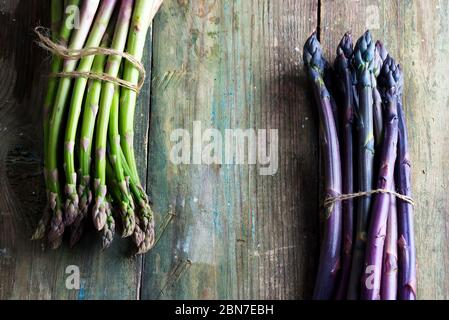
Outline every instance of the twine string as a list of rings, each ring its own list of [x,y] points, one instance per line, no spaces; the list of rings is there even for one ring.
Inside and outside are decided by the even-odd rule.
[[[393,195],[402,200],[412,205],[412,206],[416,206],[415,205],[414,199],[410,197],[402,194],[400,194],[394,191],[386,189],[375,189],[377,190],[366,191],[348,194],[343,194],[333,197],[329,197],[324,200],[323,205],[326,208],[331,206],[336,202],[362,197],[380,193],[385,194],[389,194]]]
[[[51,73],[50,77],[64,77],[75,78],[82,77],[90,79],[99,80],[113,83],[131,90],[137,93],[141,90],[144,84],[146,73],[145,69],[142,63],[133,56],[128,53],[108,48],[96,47],[92,47],[75,50],[70,49],[60,44],[53,42],[49,37],[44,34],[45,28],[41,27],[36,27],[34,31],[37,35],[39,39],[38,43],[41,47],[50,52],[67,60],[77,60],[84,57],[94,55],[114,55],[119,56],[125,59],[137,69],[140,75],[139,80],[137,84],[118,78],[109,75],[105,73],[95,73],[90,71],[82,72],[78,71]]]

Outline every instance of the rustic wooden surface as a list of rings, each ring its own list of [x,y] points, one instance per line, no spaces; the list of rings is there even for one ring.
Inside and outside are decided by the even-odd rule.
[[[117,239],[111,249],[101,253],[98,236],[91,231],[74,250],[66,246],[54,252],[43,250],[41,244],[28,241],[44,205],[44,191],[41,165],[41,105],[48,63],[47,55],[34,44],[33,26],[49,23],[46,2],[35,0],[7,0],[0,3],[0,117],[0,299],[65,299],[286,298],[310,298],[316,265],[318,216],[318,150],[316,118],[300,60],[302,45],[309,34],[320,24],[320,36],[329,58],[344,31],[351,29],[356,36],[369,27],[375,36],[383,39],[391,53],[402,63],[406,78],[405,104],[411,142],[415,196],[418,201],[415,220],[419,268],[418,293],[420,298],[449,298],[449,228],[447,191],[449,183],[448,141],[449,99],[449,32],[446,26],[449,9],[449,1],[373,1],[237,0],[166,0],[154,22],[154,33],[148,37],[148,49],[144,60],[147,70],[152,72],[140,97],[136,117],[136,143],[140,173],[153,199],[157,220],[161,225],[171,213],[175,214],[153,251],[144,257],[130,257],[128,241]],[[279,129],[279,172],[273,176],[259,176],[258,166],[174,165],[167,159],[171,148],[170,133],[177,128],[187,128],[191,133],[194,120],[201,120],[203,128]],[[78,265],[81,272],[81,290],[67,290],[65,268],[70,265]]]

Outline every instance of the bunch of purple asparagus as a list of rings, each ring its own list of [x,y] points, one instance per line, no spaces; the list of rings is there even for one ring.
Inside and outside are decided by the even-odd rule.
[[[323,239],[320,251],[319,264],[314,293],[314,299],[416,300],[416,273],[413,228],[413,205],[411,200],[410,165],[405,117],[402,102],[403,78],[402,71],[380,41],[374,42],[368,30],[359,39],[354,47],[350,32],[344,35],[337,48],[337,56],[332,67],[325,59],[315,32],[304,45],[303,58],[312,88],[320,119],[320,136],[324,169],[324,180],[325,218]]]
[[[61,55],[58,51],[53,51],[51,70],[57,77],[50,77],[44,104],[44,169],[48,200],[48,206],[34,234],[33,239],[46,239],[52,248],[57,248],[61,245],[64,234],[69,234],[71,246],[77,243],[81,236],[86,222],[90,221],[101,234],[103,249],[111,244],[115,232],[116,220],[121,221],[123,237],[131,236],[136,246],[136,253],[144,253],[152,247],[155,242],[153,213],[147,196],[139,178],[133,146],[133,129],[138,87],[143,76],[139,63],[144,53],[146,36],[153,18],[163,0],[51,0],[52,31],[50,39],[74,57]],[[79,54],[88,50],[86,55]],[[98,76],[93,78],[88,75]]]

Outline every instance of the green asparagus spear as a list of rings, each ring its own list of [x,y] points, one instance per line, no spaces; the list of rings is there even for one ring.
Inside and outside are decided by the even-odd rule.
[[[102,86],[101,93],[99,113],[97,120],[95,141],[96,145],[95,170],[95,181],[96,193],[95,204],[93,208],[93,216],[94,224],[97,230],[102,230],[105,224],[107,216],[106,211],[107,207],[106,196],[107,191],[106,182],[106,149],[109,119],[111,106],[115,92],[113,83],[108,82],[104,82]],[[122,0],[118,19],[112,42],[112,49],[123,52],[126,44],[127,36],[129,29],[134,0]],[[110,55],[108,59],[106,67],[106,74],[113,77],[117,77],[122,58],[117,55]],[[130,216],[134,215],[132,208],[127,207],[125,213],[122,209],[123,216],[129,217],[124,228],[124,236],[130,236],[134,228],[134,220]]]
[[[120,138],[118,126],[119,119],[119,100],[120,92],[118,87],[116,86],[110,112],[109,125],[108,131],[109,135],[109,147],[110,152],[109,156],[115,175],[117,185],[120,190],[120,195],[119,204],[122,215],[124,230],[124,236],[130,235],[132,231],[128,230],[128,226],[135,227],[134,214],[134,203],[128,187],[124,174],[122,160],[120,156]]]
[[[152,20],[163,0],[137,0],[132,19],[132,23],[128,37],[127,48],[127,52],[135,57],[139,61],[142,59],[146,36]],[[137,93],[132,90],[122,87],[120,107],[120,131],[121,135],[124,139],[121,140],[121,145],[127,161],[134,176],[138,178],[138,175],[133,146],[133,135],[134,115],[137,97]],[[124,75],[124,80],[129,81],[134,84],[137,84],[139,80],[139,71],[134,65],[127,61],[125,64]]]
[[[78,188],[77,190],[79,199],[79,213],[71,228],[71,235],[70,242],[71,246],[75,245],[78,241],[83,231],[84,220],[87,216],[92,199],[92,194],[90,186],[91,178],[91,157],[92,143],[94,132],[95,121],[99,105],[101,89],[101,80],[90,79],[87,86],[87,90],[85,102],[83,108],[83,116],[80,134],[79,163],[79,168],[78,173],[79,177]],[[106,55],[96,55],[92,67],[92,72],[99,74],[103,73],[106,60]],[[103,37],[101,47],[109,47],[113,29],[115,22],[109,24],[108,28]]]
[[[45,156],[45,163],[47,170],[47,181],[49,192],[49,203],[52,214],[52,218],[48,238],[49,242],[55,247],[60,243],[60,239],[64,231],[64,225],[62,211],[62,198],[58,174],[58,148],[61,136],[61,128],[62,122],[65,112],[66,103],[72,81],[70,78],[61,78],[59,82],[58,88],[49,124],[48,146]],[[99,0],[84,0],[80,15],[80,23],[79,28],[75,30],[70,40],[69,49],[74,50],[82,48],[86,39],[94,18],[96,12],[100,2]],[[67,72],[75,71],[77,60],[66,60],[62,71]]]
[[[65,191],[66,195],[65,212],[65,225],[70,226],[74,221],[79,213],[78,204],[78,194],[76,188],[77,175],[75,170],[74,151],[75,140],[78,126],[78,122],[84,98],[85,89],[87,84],[87,78],[79,77],[76,80],[74,85],[65,134],[64,153],[64,165],[66,177],[66,184]],[[97,18],[91,30],[87,41],[85,47],[90,48],[99,46],[100,42],[104,35],[116,4],[118,0],[103,0],[98,12]],[[77,70],[79,72],[86,72],[90,71],[95,57],[94,55],[89,55],[80,60]]]
[[[134,115],[137,98],[137,93],[127,88],[122,88],[120,106],[120,123],[121,145],[123,152],[125,158],[123,162],[127,163],[129,167],[129,175],[132,179],[131,188],[139,206],[139,221],[146,240],[142,242],[142,245],[138,245],[140,252],[148,251],[154,244],[154,217],[148,202],[148,200],[139,180],[135,158],[133,144],[133,135]],[[137,0],[132,19],[132,24],[128,37],[127,48],[127,52],[134,56],[139,61],[142,59],[146,36],[152,20],[162,3],[162,0]],[[124,72],[124,79],[136,85],[139,80],[139,73],[136,67],[130,63],[126,61]]]
[[[60,8],[61,0],[53,0],[52,5],[52,40],[66,46],[72,32],[65,22],[67,16],[63,15],[62,9],[60,13]],[[44,155],[47,155],[49,128],[49,116],[52,110],[51,109],[54,103],[58,83],[56,78],[50,77],[48,81],[47,91],[45,96],[43,109]],[[50,209],[47,207],[44,212],[33,235],[32,240],[39,240],[44,237],[51,217]],[[54,55],[51,62],[51,72],[54,73],[61,71],[63,61],[60,56]],[[50,192],[47,181],[48,171],[44,166],[44,172],[47,189],[47,198],[49,199]],[[67,5],[78,5],[81,0],[71,0]],[[55,22],[58,20],[58,14],[62,15],[59,23]],[[59,33],[54,29],[60,24]]]

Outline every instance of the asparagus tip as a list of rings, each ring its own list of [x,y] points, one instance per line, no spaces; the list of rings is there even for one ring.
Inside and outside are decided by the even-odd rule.
[[[136,224],[133,235],[133,240],[137,248],[136,255],[143,254],[147,252],[154,246],[155,242],[154,222],[153,218],[145,227],[143,227],[140,219],[137,219]]]
[[[78,194],[74,191],[75,187],[70,185],[66,185],[67,194],[67,197],[65,205],[65,225],[68,226],[72,225],[75,221],[77,217],[79,214],[79,199]]]
[[[133,235],[136,225],[136,218],[133,209],[129,206],[127,206],[121,210],[122,212],[123,232],[122,237],[125,238],[129,236]]]
[[[48,228],[50,212],[48,207],[47,207],[44,212],[43,216],[39,222],[31,238],[32,241],[38,240],[42,240],[45,236],[45,234]]]
[[[388,95],[396,95],[401,93],[403,81],[403,76],[401,68],[396,63],[394,59],[389,55],[388,55],[384,62],[380,73],[378,79],[380,87],[380,91],[384,98]]]
[[[51,239],[48,239],[50,247],[52,250],[56,250],[57,249],[61,246],[62,242],[62,235],[58,237],[50,240]]]
[[[50,225],[50,229],[48,234],[48,238],[51,243],[54,242],[63,235],[65,226],[63,221],[62,214],[61,210],[57,210],[54,214],[51,221]]]
[[[87,216],[88,211],[90,203],[92,202],[92,193],[89,187],[89,177],[85,177],[81,184],[78,187],[79,208],[80,213],[83,217]]]
[[[347,58],[345,59],[349,59],[352,57],[353,51],[353,42],[352,35],[350,32],[346,32],[342,38],[337,48],[337,55],[342,55],[342,54]]]
[[[107,216],[106,212],[105,203],[104,197],[99,196],[96,200],[94,206],[92,210],[93,218],[94,225],[97,230],[100,231],[104,228],[106,221]]]
[[[139,224],[136,224],[132,237],[132,239],[138,249],[140,247],[145,238],[145,234],[140,227]]]
[[[354,50],[354,60],[355,68],[357,71],[357,81],[360,85],[369,87],[373,85],[372,81],[372,77],[375,68],[374,55],[375,44],[372,40],[371,34],[368,29],[357,41]]]
[[[309,71],[313,73],[311,78],[317,78],[318,76],[322,77],[326,68],[328,67],[328,64],[324,58],[321,46],[316,36],[316,33],[311,33],[313,34],[309,37],[304,45],[303,52],[303,60],[304,64],[308,67]]]
[[[377,40],[375,46],[382,60],[384,62],[388,55],[388,50],[387,52],[386,48],[383,43],[379,40]]]
[[[104,250],[108,248],[111,244],[112,243],[115,232],[115,221],[112,215],[111,208],[112,207],[108,204],[107,212],[107,216],[105,225],[103,229],[102,238],[102,249]]]

